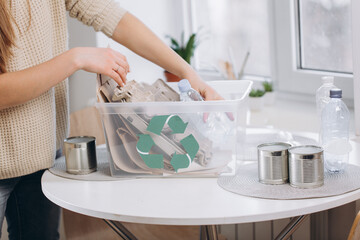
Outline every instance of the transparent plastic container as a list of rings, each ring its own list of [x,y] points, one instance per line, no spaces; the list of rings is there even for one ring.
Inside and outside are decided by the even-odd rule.
[[[234,174],[236,167],[236,159],[243,143],[245,142],[246,124],[248,105],[248,95],[253,82],[244,80],[238,81],[230,81],[224,80],[208,82],[208,84],[218,91],[226,100],[218,101],[178,102],[154,102],[132,103],[97,103],[96,106],[101,115],[105,133],[110,165],[111,175],[115,177],[160,177],[169,176],[212,177],[221,174]],[[199,128],[188,121],[188,117],[210,114],[213,113],[222,113],[228,117],[224,124],[230,125],[231,131],[226,139],[226,143],[213,142],[209,138],[205,137]],[[167,84],[178,92],[177,83]]]

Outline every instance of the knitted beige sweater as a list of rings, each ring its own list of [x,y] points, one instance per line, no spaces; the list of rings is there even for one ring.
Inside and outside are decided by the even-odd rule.
[[[69,110],[68,95],[68,84],[65,80],[35,99],[23,104],[5,109],[0,111],[0,179],[11,178],[28,174],[51,167],[54,161],[56,150],[61,148],[64,139],[68,132],[68,115]],[[19,28],[14,25],[17,36],[16,45],[13,49],[14,54],[8,63],[7,70],[10,72],[22,70],[39,64],[51,59],[67,50],[68,44],[66,10],[70,11],[70,16],[78,19],[85,24],[93,26],[96,31],[103,31],[106,35],[111,36],[121,18],[125,14],[125,10],[120,8],[113,0],[31,0],[31,24],[28,30],[30,16],[25,1],[16,1],[8,0],[9,7],[11,1],[11,12]]]

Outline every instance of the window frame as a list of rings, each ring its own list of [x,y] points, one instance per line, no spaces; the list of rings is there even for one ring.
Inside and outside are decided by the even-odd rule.
[[[300,43],[298,27],[298,15],[297,2],[300,0],[272,0],[274,12],[273,13],[273,19],[274,47],[276,50],[276,65],[274,71],[276,74],[275,81],[277,81],[278,89],[285,92],[299,94],[314,95],[317,89],[321,84],[321,76],[330,75],[335,77],[335,84],[343,90],[343,95],[346,102],[352,106],[352,100],[354,96],[353,87],[353,74],[324,71],[316,70],[300,69],[300,50],[299,45]]]
[[[195,15],[194,10],[195,6],[192,0],[183,0],[182,3],[183,18],[184,34],[184,39],[188,39],[192,33],[197,32],[196,21],[194,17],[193,16]],[[195,51],[191,66],[192,65],[197,70],[199,66],[197,56],[197,51]]]
[[[351,2],[352,16],[352,33],[353,55],[353,64],[354,86],[354,104],[355,126],[355,132],[357,136],[360,136],[360,91],[359,93],[360,87],[360,14],[359,16],[360,8],[360,1],[356,1],[352,0]]]

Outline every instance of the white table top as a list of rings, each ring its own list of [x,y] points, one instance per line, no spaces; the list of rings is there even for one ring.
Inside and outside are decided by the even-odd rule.
[[[56,176],[46,170],[41,181],[44,194],[57,205],[72,211],[99,218],[129,222],[171,225],[204,225],[221,224],[244,223],[279,219],[318,212],[346,204],[360,198],[360,190],[333,197],[299,200],[271,200],[246,197],[223,190],[217,183],[215,178],[179,179],[142,179],[111,181],[87,181],[71,180]],[[351,142],[354,149],[350,155],[351,163],[360,165],[360,140],[356,139]]]
[[[56,176],[46,170],[41,181],[44,194],[52,201],[62,207],[72,211],[95,217],[128,222],[171,225],[201,225],[224,224],[253,222],[271,220],[307,214],[321,211],[343,205],[356,200],[360,198],[360,190],[338,196],[314,199],[296,200],[270,200],[247,197],[228,192],[219,187],[215,178],[158,179],[141,179],[110,181],[83,181],[67,179]],[[351,159],[357,161],[359,154],[360,142],[352,141],[354,150],[351,154]]]

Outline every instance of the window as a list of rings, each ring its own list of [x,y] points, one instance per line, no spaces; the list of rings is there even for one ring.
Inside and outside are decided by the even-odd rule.
[[[339,1],[335,0],[290,0],[274,0],[273,3],[272,21],[273,45],[275,52],[275,62],[274,71],[272,77],[277,83],[278,89],[281,91],[291,93],[291,96],[300,96],[303,100],[313,101],[313,96],[316,90],[321,84],[321,76],[327,75],[331,75],[335,76],[335,84],[343,90],[343,95],[348,105],[352,107],[353,91],[352,60],[351,31],[351,14],[350,1],[346,0]]]
[[[351,4],[350,0],[335,1],[331,0],[320,1],[316,0],[302,0],[297,2],[298,6],[298,22],[300,42],[299,46],[300,58],[300,68],[307,69],[348,73],[352,73],[352,52],[351,29]]]
[[[195,67],[199,70],[214,70],[219,69],[219,60],[233,62],[238,72],[242,67],[247,51],[251,52],[244,70],[246,75],[269,76],[275,83],[275,87],[280,91],[312,102],[312,97],[321,83],[321,75],[335,75],[335,84],[343,90],[345,99],[353,100],[352,52],[351,11],[351,0],[345,0],[206,0],[187,0],[191,13],[190,19],[191,30],[196,32],[200,28],[205,37],[196,52]],[[353,104],[348,100],[349,106]]]
[[[233,64],[237,79],[239,74],[244,64],[244,73],[253,75],[270,76],[270,54],[268,19],[268,0],[196,0],[191,2],[192,18],[192,26],[195,32],[200,31],[200,44],[197,50],[196,61],[196,66],[198,70],[212,70],[221,68],[221,61],[227,61]]]

